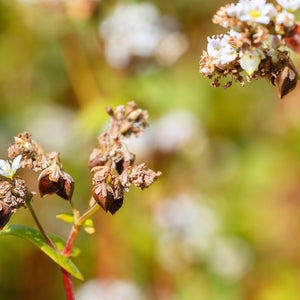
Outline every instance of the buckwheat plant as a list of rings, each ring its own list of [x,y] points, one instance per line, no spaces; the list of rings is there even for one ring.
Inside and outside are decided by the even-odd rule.
[[[132,184],[141,189],[148,187],[162,174],[146,168],[145,164],[134,165],[135,155],[128,150],[124,140],[132,135],[139,136],[143,134],[144,129],[147,125],[146,121],[148,117],[147,112],[138,108],[134,102],[130,102],[127,106],[107,107],[106,110],[111,119],[111,127],[98,136],[98,143],[90,155],[89,166],[93,176],[92,180],[93,184],[92,195],[86,211],[81,213],[75,208],[72,198],[74,187],[74,181],[71,175],[64,171],[58,152],[45,153],[40,145],[31,138],[31,134],[25,132],[18,135],[8,149],[8,156],[12,161],[0,160],[0,173],[1,177],[0,184],[0,235],[13,235],[26,238],[37,246],[61,267],[67,299],[75,299],[71,275],[82,280],[82,274],[69,258],[79,253],[73,246],[75,240],[81,228],[90,233],[94,232],[93,223],[90,218],[100,207],[114,215],[122,206],[125,192],[128,192]],[[66,242],[57,236],[46,232],[39,219],[33,207],[32,202],[34,192],[30,191],[23,178],[15,174],[19,168],[30,169],[35,172],[40,172],[38,179],[39,193],[41,198],[54,193],[69,203],[72,213],[63,213],[55,217],[69,223],[73,224],[68,238]],[[23,225],[5,225],[9,222],[11,215],[21,207],[28,208],[39,230]]]
[[[288,52],[286,46],[295,52],[300,56],[300,23],[295,20],[295,12],[300,6],[300,0],[276,0],[277,4],[266,3],[266,0],[240,0],[235,4],[228,4],[217,11],[213,18],[213,22],[229,30],[227,34],[218,35],[208,39],[207,51],[204,51],[200,61],[200,73],[212,80],[213,79],[212,86],[216,87],[221,86],[219,80],[223,77],[231,76],[232,79],[227,82],[223,87],[225,89],[231,86],[233,80],[244,86],[245,82],[242,72],[245,71],[247,81],[261,77],[272,83],[277,88],[278,96],[282,98],[296,87],[298,75]]]

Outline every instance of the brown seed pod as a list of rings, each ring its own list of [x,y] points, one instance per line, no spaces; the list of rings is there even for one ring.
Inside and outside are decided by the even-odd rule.
[[[62,175],[60,178],[60,187],[56,194],[66,200],[71,200],[73,194],[74,188],[74,181],[72,177],[67,173],[63,171],[62,170]]]
[[[9,206],[4,203],[5,202],[0,201],[0,229],[1,231],[6,224],[7,224],[10,219],[11,215],[11,210]]]
[[[59,196],[66,200],[71,200],[74,188],[74,181],[72,177],[67,173],[62,170],[56,165],[52,165],[46,169],[40,174],[39,179],[39,191],[41,197],[48,195],[50,195],[55,193]]]
[[[112,204],[114,201],[114,192],[111,186],[106,183],[100,183],[93,188],[92,193],[95,200],[105,211],[107,211],[111,208]]]
[[[286,62],[284,66],[280,71],[278,75],[274,78],[273,83],[276,86],[279,98],[281,99],[295,88],[297,84],[297,72],[295,68],[292,64],[291,62]]]
[[[124,156],[119,157],[116,161],[115,163],[118,174],[122,174],[122,173],[127,167],[132,166],[135,160],[135,154],[128,152],[128,154],[126,160]]]
[[[42,197],[56,193],[60,190],[63,183],[61,180],[54,181],[50,180],[50,177],[48,173],[47,175],[39,177],[39,188],[40,196]]]
[[[108,210],[112,215],[114,214],[122,207],[123,203],[123,196],[122,198],[116,199],[114,200]]]

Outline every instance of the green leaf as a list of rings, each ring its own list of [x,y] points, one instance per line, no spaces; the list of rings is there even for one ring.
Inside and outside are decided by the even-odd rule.
[[[68,223],[74,223],[74,218],[73,214],[69,213],[61,213],[63,214],[56,215],[56,218]]]
[[[73,276],[78,279],[83,280],[83,276],[76,266],[71,260],[60,253],[51,248],[39,230],[27,226],[21,225],[7,225],[1,232],[0,230],[0,235],[11,235],[20,237],[24,238],[28,240],[38,247],[56,263],[67,271]],[[56,246],[61,250],[64,248],[64,241],[60,238],[50,233],[49,236],[53,241]]]

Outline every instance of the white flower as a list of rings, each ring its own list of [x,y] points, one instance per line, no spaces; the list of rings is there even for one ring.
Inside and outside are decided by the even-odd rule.
[[[209,38],[208,36],[208,41],[207,52],[210,57],[214,58],[214,64],[220,68],[222,68],[223,67],[230,62],[234,61],[237,57],[238,55],[236,49],[235,50],[229,42],[228,42],[231,37],[228,35],[222,35],[224,36],[219,36],[216,38]]]
[[[18,155],[13,161],[11,165],[10,164],[9,162],[1,159],[0,162],[0,175],[1,175],[7,178],[12,179],[16,172],[21,166],[20,162],[22,158],[22,155]]]
[[[252,50],[254,51],[243,53],[241,53],[240,64],[243,70],[244,69],[247,73],[248,75],[252,75],[257,69],[261,61],[261,53],[257,50]]]
[[[281,24],[287,27],[290,27],[294,25],[294,21],[295,17],[294,14],[287,12],[289,11],[284,10],[278,14],[276,18],[276,22],[277,24]]]
[[[277,3],[285,9],[290,11],[294,11],[298,9],[300,6],[300,0],[277,0]]]
[[[264,24],[268,24],[272,18],[276,16],[277,11],[273,4],[268,3],[264,0],[240,0],[240,2],[235,5],[230,5],[227,9],[228,16],[235,17],[240,20],[245,22],[249,21]]]

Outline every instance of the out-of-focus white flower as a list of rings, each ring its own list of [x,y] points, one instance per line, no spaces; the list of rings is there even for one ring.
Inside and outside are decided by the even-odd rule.
[[[285,10],[281,11],[283,12],[278,13],[277,17],[276,18],[276,22],[277,24],[281,24],[287,27],[290,27],[294,25],[294,23],[295,15]]]
[[[236,281],[240,279],[252,268],[254,261],[254,255],[251,248],[248,243],[244,240],[240,238],[234,237],[223,237],[215,240],[208,259],[208,263],[209,267],[214,273],[223,278],[230,281]]]
[[[122,68],[128,65],[132,56],[147,57],[158,55],[159,62],[163,64],[169,64],[176,61],[187,49],[187,40],[181,35],[168,36],[171,34],[179,33],[176,29],[176,24],[175,20],[169,17],[162,16],[154,5],[150,3],[145,2],[137,4],[118,4],[112,15],[103,21],[100,25],[100,34],[105,42],[105,56],[108,63],[115,68]],[[159,50],[159,46],[163,47]],[[169,51],[169,58],[167,57]]]
[[[181,270],[190,264],[195,262],[205,257],[209,252],[210,247],[217,233],[219,226],[219,218],[215,211],[203,203],[198,203],[192,198],[186,195],[181,195],[174,199],[167,199],[160,202],[156,205],[154,212],[154,219],[158,227],[159,233],[157,243],[157,258],[162,265],[171,272],[176,272]]]
[[[255,50],[251,51],[250,53],[250,51],[243,53],[240,54],[240,64],[243,70],[244,69],[247,73],[248,75],[252,75],[258,68],[259,65],[261,61],[261,54],[258,50]]]
[[[11,165],[7,160],[0,160],[0,175],[1,175],[7,178],[12,179],[14,176],[16,172],[21,166],[20,161],[21,163],[22,155],[18,155],[13,161]]]
[[[169,66],[173,64],[187,51],[189,43],[187,37],[183,34],[179,32],[175,32],[173,33],[167,34],[162,38],[157,47],[155,51],[155,56],[157,60],[160,64],[165,66]]]
[[[240,0],[240,2],[235,5],[232,5],[227,8],[227,12],[230,17],[235,17],[240,20],[245,22],[249,21],[264,24],[269,24],[272,18],[276,17],[277,11],[273,4],[268,3],[264,0]]]
[[[294,11],[298,9],[300,6],[300,0],[277,0],[277,3],[285,9],[290,11]]]
[[[128,281],[115,279],[94,279],[85,283],[80,287],[76,293],[76,300],[97,300],[99,299],[104,300],[140,300],[144,299],[144,298],[139,288],[133,283]]]

